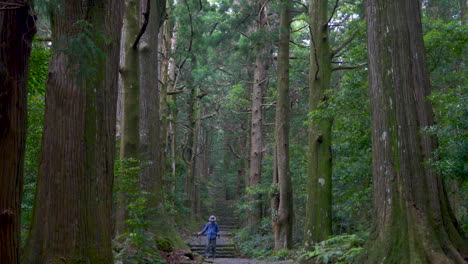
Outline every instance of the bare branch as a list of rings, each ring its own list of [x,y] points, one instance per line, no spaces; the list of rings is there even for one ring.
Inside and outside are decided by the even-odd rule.
[[[304,26],[296,30],[290,32],[293,33],[300,31],[305,28],[309,26],[307,25]]]
[[[132,47],[135,50],[143,34],[145,33],[149,20],[150,11],[151,5],[150,6],[151,1],[149,0],[147,0],[147,6],[146,10],[143,14],[144,17],[144,21],[142,26]]]
[[[173,90],[171,91],[167,91],[167,95],[174,95],[178,94],[183,93],[183,90]]]
[[[231,147],[229,143],[227,143],[227,145],[229,149],[233,154],[235,156],[239,159],[242,157],[234,151],[232,147]]]
[[[359,64],[358,65],[348,66],[341,66],[335,67],[331,70],[333,71],[344,70],[349,70],[361,67],[367,65],[367,62]]]
[[[307,46],[299,44],[292,40],[290,40],[290,43],[292,43],[302,48],[310,48],[310,46]]]
[[[350,37],[343,42],[342,42],[340,46],[339,46],[331,52],[331,56],[334,57],[341,51],[349,44],[353,41],[352,40],[356,37],[356,31],[358,30],[355,30]]]
[[[335,13],[339,3],[339,0],[336,0],[333,10],[328,20],[327,21],[326,25],[328,25],[333,17]]]
[[[185,3],[187,7],[189,17],[190,25],[190,37],[189,46],[187,52],[188,53],[190,53],[192,48],[193,38],[195,33],[194,32],[192,17],[192,16],[189,4],[188,4],[187,0],[184,0]],[[181,64],[178,68],[179,68],[179,72],[181,70],[188,58],[189,57],[185,57]]]

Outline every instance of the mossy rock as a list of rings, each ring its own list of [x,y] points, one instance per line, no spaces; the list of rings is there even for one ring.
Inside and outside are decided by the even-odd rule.
[[[166,252],[172,252],[174,247],[173,243],[170,239],[166,238],[157,238],[155,242],[158,249],[163,251]]]

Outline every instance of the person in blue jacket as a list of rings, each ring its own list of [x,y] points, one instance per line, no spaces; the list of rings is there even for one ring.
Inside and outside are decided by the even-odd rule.
[[[205,226],[202,231],[197,234],[200,235],[206,233],[207,241],[205,253],[205,257],[209,257],[210,250],[212,252],[211,257],[215,258],[216,256],[216,238],[219,237],[219,227],[217,223],[216,222],[216,217],[213,215],[209,217],[209,221]]]

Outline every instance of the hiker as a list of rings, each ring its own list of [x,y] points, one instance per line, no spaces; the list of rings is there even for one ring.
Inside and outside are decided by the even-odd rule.
[[[213,215],[209,217],[209,221],[201,232],[198,232],[198,235],[204,234],[206,232],[207,241],[205,253],[205,257],[209,257],[209,254],[211,250],[211,257],[214,258],[216,257],[216,238],[220,236],[219,231],[219,227],[217,223],[216,222],[216,217]]]

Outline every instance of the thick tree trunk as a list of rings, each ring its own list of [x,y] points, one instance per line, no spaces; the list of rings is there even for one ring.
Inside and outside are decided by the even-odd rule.
[[[41,160],[31,229],[22,263],[112,263],[111,234],[111,215],[116,112],[118,56],[120,39],[121,18],[123,1],[98,1],[85,3],[75,0],[53,10],[52,31],[54,44],[50,66],[46,94],[46,108]],[[90,58],[81,53],[74,42],[86,33],[82,31],[88,31],[87,36],[91,36],[96,48],[106,55]],[[85,20],[94,26],[88,27],[82,23],[76,23]],[[83,68],[96,70],[90,74]],[[79,42],[80,46],[87,44]]]
[[[290,113],[289,86],[289,51],[290,29],[291,18],[290,17],[290,8],[291,4],[290,0],[283,0],[281,3],[280,26],[279,46],[278,55],[278,80],[275,133],[275,162],[276,176],[273,180],[273,184],[277,185],[277,192],[273,198],[272,215],[273,229],[275,241],[275,250],[288,249],[292,247],[293,200],[291,177],[289,169],[289,123]]]
[[[158,71],[159,71],[158,49],[159,43],[158,38],[161,22],[161,13],[164,11],[160,8],[165,6],[165,2],[160,0],[151,0],[149,8],[146,5],[146,1],[142,1],[141,10],[149,13],[148,22],[146,30],[141,39],[139,45],[140,79],[140,157],[143,163],[140,175],[140,185],[142,190],[149,193],[148,202],[148,208],[150,213],[149,218],[155,218],[156,214],[163,218],[163,202],[164,194],[163,189],[164,185],[160,167],[166,165],[161,163],[161,157],[163,150],[162,145],[160,114],[160,97]]]
[[[0,185],[2,189],[0,193],[0,262],[6,264],[19,263],[21,201],[23,185],[23,173],[27,120],[27,94],[28,68],[31,51],[32,39],[36,31],[33,11],[27,2],[18,2],[23,5],[10,10],[0,10]]]
[[[314,243],[326,240],[331,234],[332,221],[331,210],[331,177],[332,173],[331,136],[331,131],[332,121],[327,119],[318,122],[314,121],[309,125],[309,149],[308,158],[309,162],[308,167],[307,202],[305,226],[305,239],[306,247],[310,247]],[[332,69],[331,64],[331,53],[329,43],[328,16],[327,12],[328,0],[311,0],[309,17],[310,16],[312,36],[310,58],[310,70],[309,75],[310,97],[309,101],[310,111],[318,110],[321,104],[327,100],[325,93],[330,87],[330,78]]]
[[[139,95],[140,91],[138,50],[132,47],[140,30],[138,14],[139,14],[139,0],[126,0],[126,6],[122,31],[124,57],[123,64],[120,69],[122,81],[122,110],[121,133],[120,156],[120,160],[127,160],[132,159],[136,161],[139,157],[139,122],[140,108]],[[128,202],[124,191],[119,191],[116,212],[115,235],[117,236],[125,232],[125,221],[127,217],[127,212],[126,208]],[[137,166],[137,162],[125,162],[122,166]]]
[[[374,199],[375,218],[371,234],[360,263],[466,263],[460,253],[467,253],[467,245],[460,235],[456,221],[451,212],[442,180],[425,162],[432,157],[436,144],[435,139],[420,130],[433,124],[432,108],[426,97],[430,94],[428,70],[425,63],[419,2],[415,1],[396,0],[387,2],[374,0],[366,1],[368,41],[369,75],[372,112],[372,144]]]
[[[268,86],[269,80],[269,67],[271,63],[271,45],[267,42],[263,43],[258,43],[257,48],[256,59],[254,69],[254,80],[252,94],[251,138],[250,166],[249,177],[249,186],[251,187],[259,184],[261,180],[261,175],[263,152],[263,110],[264,94]],[[249,213],[249,224],[257,227],[261,220],[262,205],[261,205],[259,195],[255,194],[249,197],[250,201],[254,201],[254,206]],[[268,3],[261,1],[255,4],[259,9],[259,11],[256,29],[258,32],[268,30]]]

